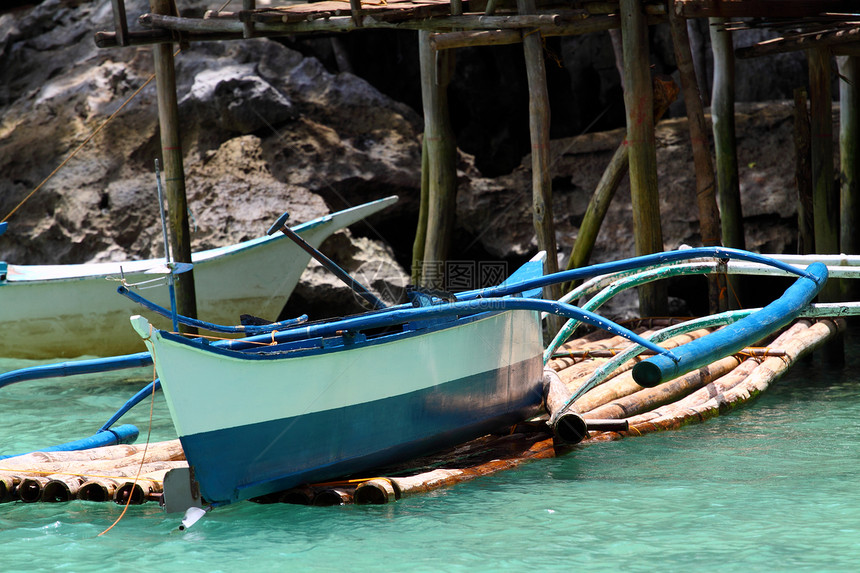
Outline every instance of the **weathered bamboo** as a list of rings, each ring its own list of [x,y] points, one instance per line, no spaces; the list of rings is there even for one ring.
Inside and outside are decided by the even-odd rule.
[[[162,156],[164,167],[165,187],[170,233],[170,248],[174,262],[191,263],[191,250],[182,148],[180,135],[173,49],[172,44],[157,44],[153,50],[161,138]],[[193,271],[187,271],[176,276],[175,282],[176,300],[176,309],[179,314],[196,318],[197,314]],[[150,0],[150,8],[155,14],[171,14],[171,0]],[[196,329],[181,325],[180,331],[194,333]]]
[[[145,503],[154,494],[163,492],[163,486],[161,481],[142,480],[138,480],[133,482],[126,482],[122,484],[116,489],[113,499],[115,503],[122,505],[128,504],[135,505],[139,505]]]
[[[811,254],[815,252],[812,188],[812,177],[810,147],[810,126],[807,102],[806,90],[797,87],[794,92],[794,127],[795,177],[798,199],[797,207],[798,217],[798,254]]]
[[[787,355],[783,357],[774,357],[766,359],[760,364],[742,381],[728,390],[718,393],[705,402],[667,413],[662,417],[630,424],[630,429],[624,435],[640,435],[651,432],[676,429],[688,423],[702,421],[724,413],[754,398],[785,373],[791,365],[802,357],[820,346],[839,333],[844,327],[844,321],[822,320],[807,328],[785,344]],[[698,392],[709,390],[706,388]]]
[[[696,178],[696,201],[698,209],[701,240],[704,246],[718,246],[722,245],[720,216],[716,196],[715,177],[702,102],[695,71],[686,20],[678,15],[675,10],[675,0],[669,0],[669,17],[676,62],[679,71],[686,110]],[[720,312],[727,309],[727,305],[725,276],[721,274],[708,275],[708,296],[710,313]]]
[[[41,500],[44,487],[49,481],[48,477],[36,476],[23,478],[17,486],[16,491],[19,499],[26,503],[33,503]]]
[[[83,466],[96,465],[103,461],[105,467],[116,467],[139,463],[144,456],[144,449],[146,453],[145,462],[166,461],[180,461],[185,459],[180,440],[170,440],[170,441],[151,443],[147,446],[124,445],[108,446],[86,450],[74,451],[42,452],[34,452],[0,461],[0,472],[8,468],[23,469],[45,464],[77,463]]]
[[[427,154],[428,180],[426,233],[423,257],[423,265],[438,265],[445,262],[454,224],[456,201],[456,146],[449,119],[447,87],[450,78],[448,67],[450,55],[433,51],[430,47],[428,33],[423,31],[418,34],[424,120],[424,148]],[[444,288],[443,284],[429,284],[422,268],[422,285],[434,288]]]
[[[587,412],[611,401],[641,390],[643,388],[633,380],[631,371],[632,367],[640,358],[628,360],[613,371],[612,376],[599,385],[587,392],[572,405],[572,411],[579,413]],[[705,329],[699,329],[689,333],[673,337],[661,343],[662,348],[671,349],[706,335],[711,331]],[[569,386],[574,393],[589,380],[583,380],[574,387]],[[564,371],[559,373],[563,381],[567,382]]]
[[[112,500],[116,490],[120,485],[116,480],[105,478],[93,478],[84,482],[80,487],[78,491],[78,499],[85,501],[102,502],[106,502]]]
[[[373,504],[378,505],[390,503],[396,501],[400,496],[399,491],[396,490],[391,480],[382,478],[378,478],[362,482],[356,487],[353,498],[355,503],[361,505]]]
[[[627,121],[627,144],[629,148],[629,168],[636,256],[663,251],[663,244],[657,181],[656,144],[653,120],[653,109],[650,71],[648,33],[645,17],[638,0],[620,0],[625,76],[625,102]],[[667,314],[668,299],[666,283],[660,281],[639,287],[639,309],[642,316],[663,316]]]
[[[351,503],[353,499],[354,488],[337,487],[339,488],[328,488],[317,492],[312,501],[312,505],[317,506],[332,506],[343,505]]]
[[[65,475],[58,474],[51,475],[48,481],[43,488],[41,501],[54,503],[59,502],[66,502],[76,498],[83,481],[82,477],[71,475]]]
[[[618,399],[583,414],[583,418],[613,419],[626,418],[677,400],[735,369],[743,361],[735,356],[729,356],[675,379],[651,388],[646,388],[624,397]]]
[[[425,492],[462,482],[516,467],[532,459],[550,458],[556,456],[552,438],[545,437],[545,433],[536,436],[537,440],[532,443],[528,448],[503,459],[497,459],[467,468],[439,469],[406,477],[392,477],[388,478],[404,496]]]
[[[533,222],[537,238],[538,248],[546,252],[545,271],[548,275],[558,271],[557,249],[552,204],[552,185],[550,169],[550,111],[542,40],[539,33],[524,34],[523,43],[529,93],[529,118],[531,147],[532,189],[532,206]],[[536,13],[535,0],[517,0],[517,7],[520,15],[530,15]],[[544,288],[544,297],[556,300],[562,295],[560,285],[553,285]],[[549,323],[550,330],[554,333],[560,328],[562,322],[559,317],[552,316]]]
[[[8,501],[12,499],[14,490],[16,483],[15,479],[11,476],[7,475],[0,475],[0,503]]]
[[[840,76],[840,133],[839,137],[841,190],[840,195],[841,214],[840,237],[840,252],[848,254],[860,254],[860,148],[860,92],[860,56],[840,56],[838,60]],[[842,285],[842,300],[857,300],[860,296],[860,285],[857,281],[845,280]]]
[[[243,37],[247,39],[248,38],[253,38],[255,35],[254,22],[249,18],[243,22]],[[254,10],[256,7],[256,0],[242,0],[242,6],[243,10]]]

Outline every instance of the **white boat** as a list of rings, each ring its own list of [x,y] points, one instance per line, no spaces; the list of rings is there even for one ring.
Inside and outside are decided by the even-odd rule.
[[[107,279],[118,279],[122,273],[130,284],[154,278],[145,271],[166,265],[164,258],[123,262],[70,265],[20,265],[0,263],[0,356],[33,359],[67,357],[86,355],[111,356],[145,350],[140,339],[127,323],[129,315],[142,313],[139,305],[115,293],[118,283]],[[282,235],[278,234],[192,254],[198,315],[208,321],[224,324],[237,324],[242,311],[272,320],[276,319],[310,259],[310,255]],[[393,204],[398,198],[389,197],[338,212],[295,226],[293,230],[314,246],[318,246],[333,233]],[[168,288],[163,286],[145,291],[148,298],[164,306],[169,306]],[[155,314],[145,313],[158,327],[169,328],[170,321]]]
[[[466,441],[526,419],[540,412],[544,395],[541,311],[566,316],[622,335],[659,354],[636,365],[645,366],[641,383],[655,385],[668,376],[677,376],[737,350],[787,324],[803,309],[826,281],[827,268],[817,263],[805,271],[772,261],[774,265],[801,276],[781,299],[720,331],[670,351],[594,314],[562,302],[539,300],[541,286],[649,265],[706,256],[764,261],[759,255],[730,249],[704,248],[646,256],[543,276],[542,259],[533,259],[500,286],[457,294],[455,303],[424,295],[402,305],[337,320],[291,326],[281,331],[239,340],[209,342],[159,330],[141,316],[131,317],[132,324],[151,354],[176,429],[204,502],[220,505],[284,490],[298,485],[354,475]]]

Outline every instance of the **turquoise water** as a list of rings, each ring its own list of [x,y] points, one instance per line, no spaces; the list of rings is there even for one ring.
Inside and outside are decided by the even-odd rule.
[[[177,531],[180,515],[165,515],[156,504],[133,506],[115,528],[98,537],[123,511],[114,503],[23,504],[19,502],[0,505],[0,572],[70,571],[311,571],[680,571],[857,571],[860,560],[860,372],[856,358],[843,369],[827,369],[818,358],[800,364],[757,401],[729,415],[677,431],[585,447],[557,459],[536,461],[514,470],[384,506],[313,507],[243,503],[213,511],[186,532]],[[151,380],[151,372],[144,369],[128,374],[20,383],[0,390],[0,453],[14,453],[90,435],[134,392]],[[174,438],[164,402],[156,399],[152,440]],[[122,422],[138,425],[144,440],[149,422],[149,402],[136,407]],[[34,363],[8,360],[0,362],[3,371]],[[847,355],[860,357],[860,343],[852,339]]]

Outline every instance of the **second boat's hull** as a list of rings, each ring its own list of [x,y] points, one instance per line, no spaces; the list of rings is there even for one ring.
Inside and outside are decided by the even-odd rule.
[[[141,274],[142,270],[164,264],[164,259],[88,265],[23,266],[8,265],[8,279],[0,284],[0,356],[39,359],[86,355],[109,356],[144,351],[139,336],[128,326],[128,317],[142,312],[159,328],[170,328],[170,320],[144,310],[137,304],[115,293],[119,282],[106,277],[118,278],[121,266],[129,283],[154,279],[157,275]],[[310,255],[280,234],[193,255],[198,317],[207,321],[220,324],[237,324],[241,312],[250,312],[269,320],[275,321],[310,259]],[[309,244],[317,247],[333,233],[391,204],[397,198],[388,198],[329,215],[295,228]],[[168,289],[164,286],[142,291],[146,297],[163,306],[169,307]],[[77,273],[81,276],[62,276]]]
[[[291,358],[242,357],[236,353],[201,348],[156,331],[148,335],[143,322],[135,325],[148,339],[179,436],[204,498],[209,502],[226,503],[270,493],[304,483],[334,478],[415,456],[474,438],[536,414],[542,401],[542,346],[539,316],[534,312],[507,312],[465,320],[427,332],[402,333],[382,342],[359,344],[354,348],[315,352]]]

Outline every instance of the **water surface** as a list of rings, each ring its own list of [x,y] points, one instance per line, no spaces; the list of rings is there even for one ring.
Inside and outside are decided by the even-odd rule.
[[[76,501],[59,504],[0,504],[0,570],[7,572],[64,571],[283,571],[285,566],[298,571],[680,571],[856,571],[860,560],[860,377],[857,357],[860,343],[851,339],[845,369],[826,368],[819,357],[799,364],[758,400],[730,414],[676,431],[588,446],[557,459],[535,461],[515,470],[383,506],[312,507],[242,503],[211,512],[187,532],[178,532],[179,515],[165,515],[155,503],[131,507],[116,527],[99,537],[123,511],[119,505]],[[0,453],[17,453],[90,435],[133,393],[150,381],[152,372],[143,369],[105,375],[20,383],[0,390]],[[155,397],[151,440],[171,439],[175,436],[162,398]],[[121,421],[138,425],[145,440],[150,417],[148,400]],[[31,362],[0,360],[2,371],[35,363]]]

